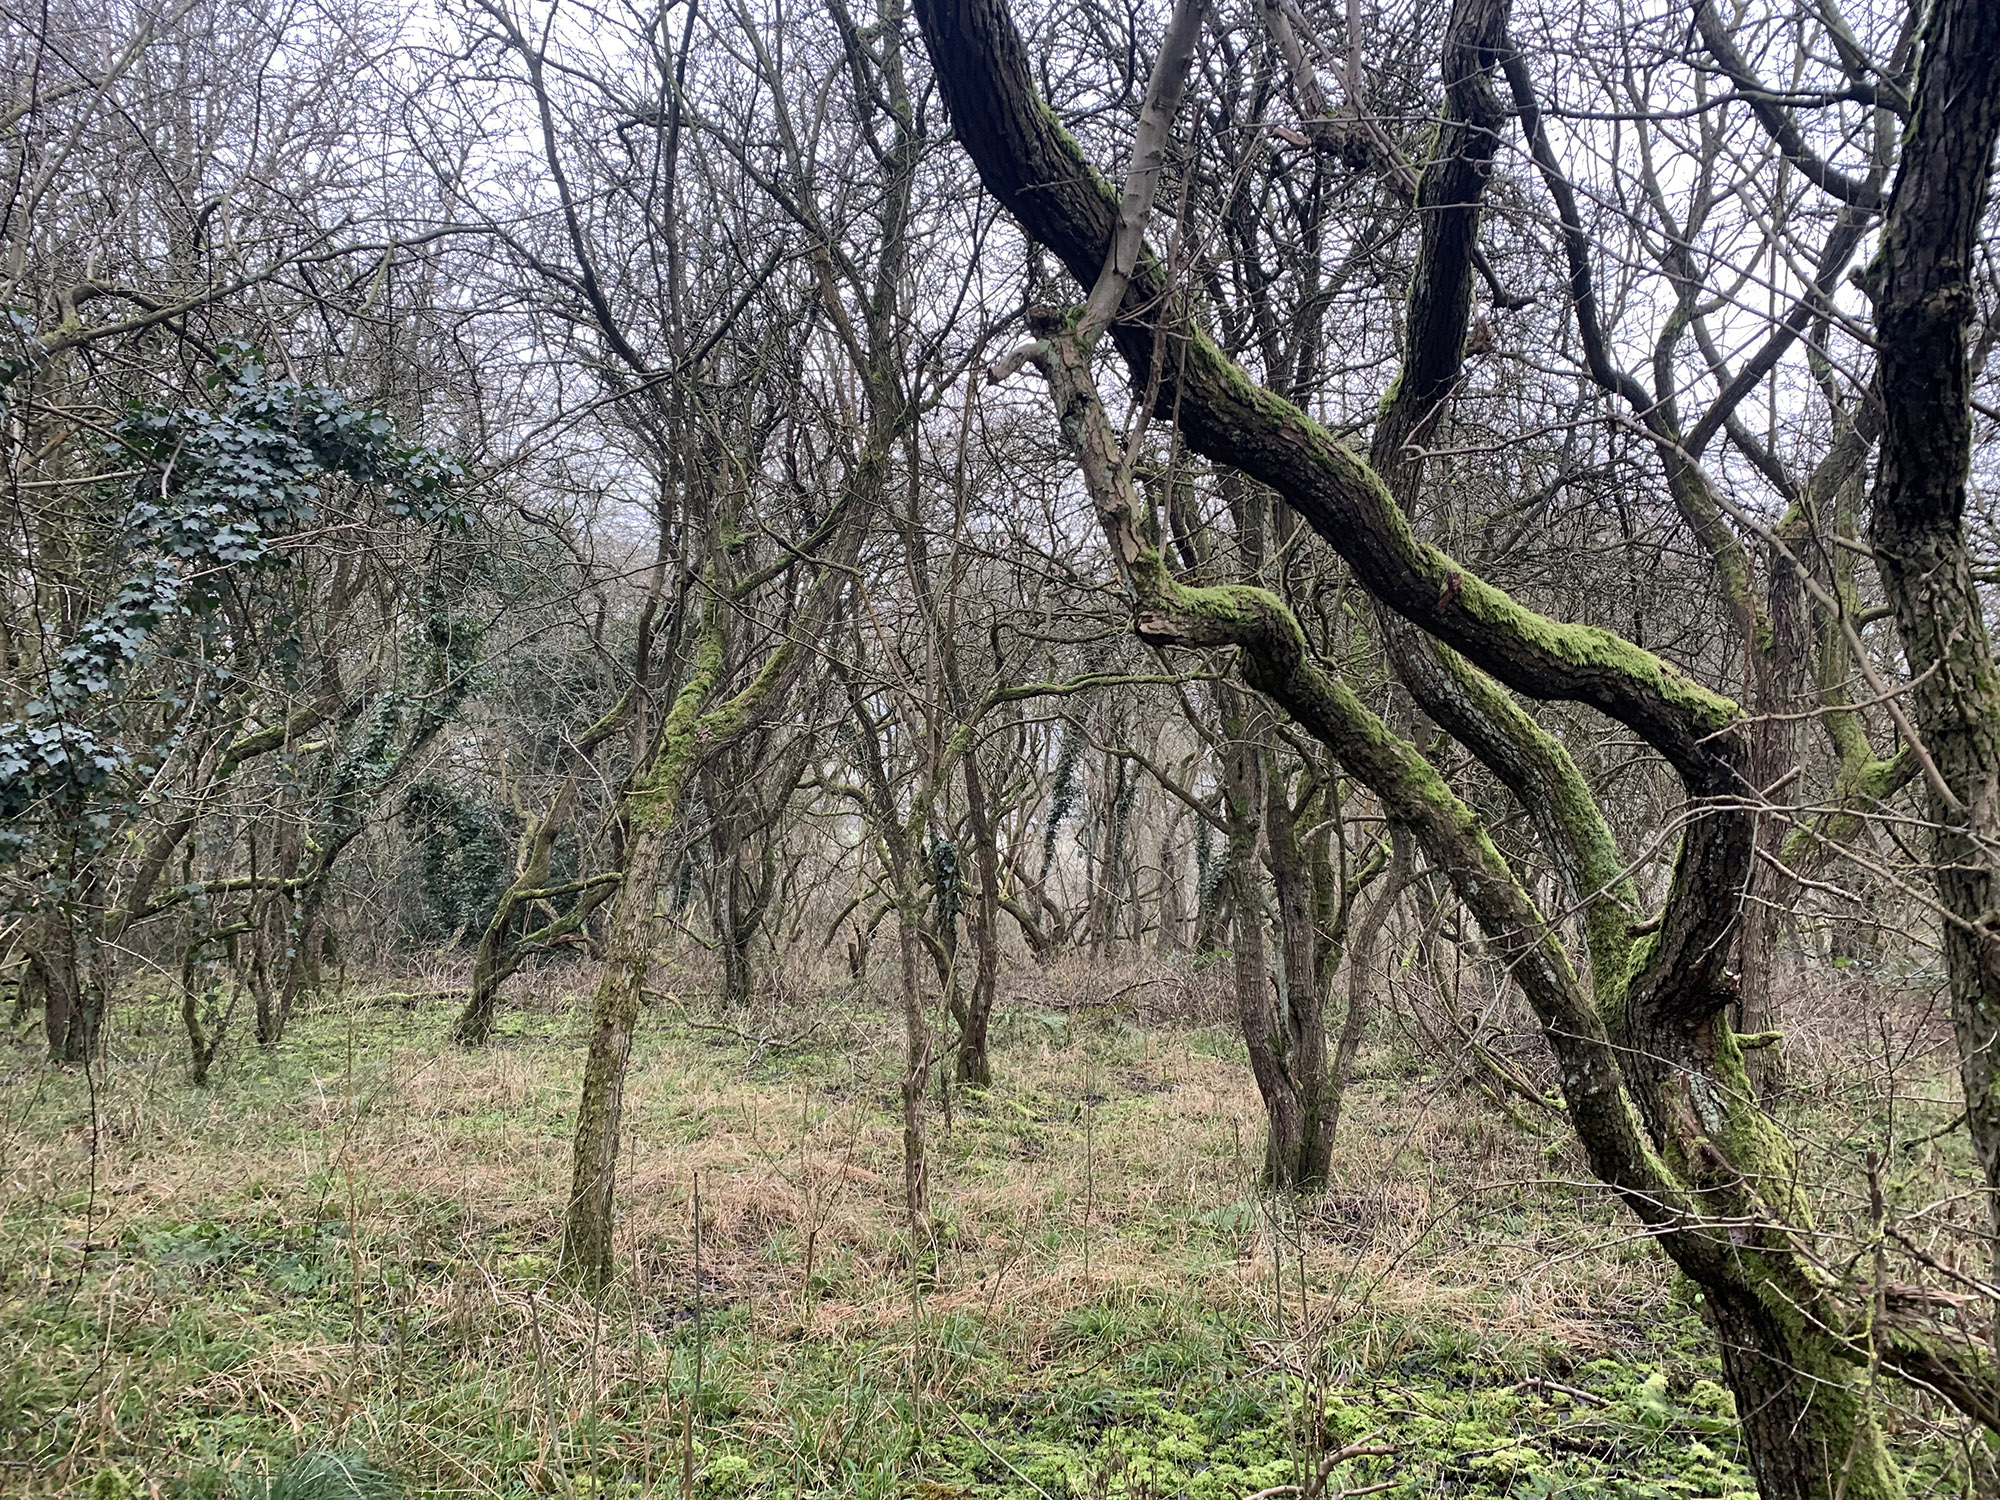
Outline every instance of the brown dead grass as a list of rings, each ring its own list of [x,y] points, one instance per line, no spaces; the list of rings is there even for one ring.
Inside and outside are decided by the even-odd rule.
[[[1580,1360],[1609,1350],[1665,1305],[1666,1276],[1557,1137],[1524,1135],[1471,1093],[1366,1070],[1349,1104],[1329,1192],[1296,1210],[1259,1196],[1260,1106],[1233,1036],[1212,1024],[1145,1024],[1109,980],[1058,1010],[1017,996],[996,1026],[997,1088],[932,1108],[930,1166],[935,1239],[918,1250],[929,1277],[913,1288],[896,1114],[897,1026],[865,1001],[829,1005],[811,1051],[782,1055],[694,1026],[666,1001],[647,1017],[629,1081],[618,1289],[602,1308],[568,1295],[553,1276],[582,1043],[566,999],[587,991],[575,973],[492,1047],[468,1054],[446,1041],[449,1003],[409,1011],[356,998],[305,1017],[275,1059],[238,1049],[209,1094],[186,1087],[166,1014],[127,1008],[113,1062],[97,1082],[95,1154],[82,1081],[20,1062],[5,1083],[0,1196],[7,1295],[42,1294],[75,1276],[81,1246],[132,1246],[141,1232],[214,1222],[287,1245],[332,1222],[364,1288],[349,1334],[338,1298],[306,1320],[258,1288],[189,1311],[136,1255],[113,1258],[89,1284],[102,1324],[124,1346],[171,1344],[197,1315],[203,1338],[250,1351],[219,1371],[192,1357],[109,1360],[104,1413],[80,1420],[66,1475],[111,1431],[169,1446],[173,1411],[253,1417],[287,1433],[396,1443],[425,1472],[457,1473],[470,1438],[398,1385],[408,1343],[454,1353],[468,1389],[452,1410],[498,1411],[547,1435],[549,1465],[575,1412],[614,1410],[662,1446],[672,1432],[661,1344],[695,1314],[725,1318],[748,1431],[786,1421],[789,1351],[839,1349],[921,1374],[920,1327],[957,1317],[1015,1369],[1031,1373],[1071,1350],[1070,1322],[1087,1309],[1157,1307],[1295,1339],[1303,1322],[1337,1332],[1358,1359],[1392,1358],[1426,1327],[1470,1338],[1565,1345]],[[1189,1010],[1199,984],[1180,976],[1156,985]],[[121,1416],[117,1390],[144,1387],[144,1416]],[[701,1206],[698,1292],[692,1202],[698,1177]]]

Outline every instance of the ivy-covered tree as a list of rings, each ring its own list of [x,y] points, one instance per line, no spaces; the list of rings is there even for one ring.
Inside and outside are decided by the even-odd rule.
[[[458,464],[435,448],[401,443],[389,418],[328,389],[274,376],[257,351],[225,346],[208,380],[213,406],[134,406],[90,457],[108,477],[93,487],[104,519],[91,528],[93,552],[71,578],[98,601],[72,626],[43,614],[33,639],[15,638],[18,715],[0,725],[0,844],[9,905],[24,924],[28,985],[42,1005],[53,1055],[79,1061],[93,1050],[110,982],[104,955],[134,924],[199,895],[300,891],[299,873],[269,869],[176,887],[165,880],[171,858],[193,829],[201,802],[219,797],[248,761],[295,751],[302,736],[323,726],[353,727],[355,743],[331,770],[324,788],[335,826],[356,821],[355,802],[380,784],[399,744],[434,733],[464,683],[468,642],[440,617],[422,650],[436,659],[425,697],[357,697],[327,658],[309,654],[297,605],[301,545],[331,529],[382,524],[432,529],[458,524]],[[33,332],[18,325],[17,381],[35,372]],[[331,861],[327,840],[318,839],[315,863]]]

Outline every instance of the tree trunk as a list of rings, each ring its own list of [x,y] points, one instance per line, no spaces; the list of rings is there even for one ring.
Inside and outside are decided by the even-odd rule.
[[[1224,771],[1224,801],[1228,827],[1225,877],[1233,921],[1233,974],[1238,1019],[1266,1116],[1267,1132],[1264,1179],[1277,1187],[1291,1187],[1306,1139],[1305,1107],[1292,1080],[1289,1036],[1270,981],[1265,945],[1263,887],[1257,862],[1266,769],[1263,746],[1249,724],[1252,701],[1228,684],[1214,685],[1229,742]]]
[[[967,922],[975,951],[975,974],[960,1030],[954,1071],[957,1082],[990,1088],[992,1076],[988,1047],[991,1012],[996,1000],[998,971],[999,864],[995,830],[989,812],[975,745],[965,752],[962,771],[967,800],[967,825],[973,844],[978,886]]]
[[[1323,1129],[1330,1147],[1335,1138],[1346,1095],[1371,1015],[1370,994],[1377,948],[1397,902],[1414,875],[1409,838],[1397,830],[1392,830],[1393,856],[1382,888],[1375,894],[1350,932],[1347,949],[1348,979],[1347,1005],[1329,1074]]]
[[[1163,956],[1187,951],[1187,916],[1181,856],[1176,842],[1182,819],[1182,809],[1177,806],[1160,836],[1158,858],[1160,878],[1157,900],[1158,922],[1156,949]]]
[[[561,1264],[589,1291],[600,1291],[610,1282],[613,1259],[614,1193],[620,1146],[624,1084],[650,957],[661,865],[671,851],[667,828],[643,821],[633,828],[627,843],[626,873],[609,925],[605,963],[593,1001],[593,1018],[574,1143],[571,1191],[565,1219]]]
[[[35,918],[33,938],[27,943],[25,989],[40,998],[50,1058],[61,1063],[82,1063],[94,1054],[101,1021],[101,997],[94,994],[84,959],[78,952],[78,927],[60,907],[50,907]]]
[[[906,1035],[906,1066],[902,1084],[904,1179],[912,1271],[920,1272],[926,1261],[929,1246],[924,1087],[930,1061],[930,1037],[919,984],[918,929],[920,914],[913,909],[914,897],[906,893],[900,896],[897,907],[901,989]]]
[[[714,905],[718,942],[723,960],[722,1004],[729,1010],[742,1013],[756,1002],[758,985],[751,949],[766,920],[777,879],[777,859],[772,834],[796,783],[796,770],[780,776],[780,790],[767,791],[761,776],[734,797],[712,767],[706,776],[708,806],[715,821],[710,840],[722,876]],[[758,842],[756,873],[752,875],[747,856],[751,842]],[[753,799],[751,807],[730,804],[746,795]]]
[[[1094,955],[1109,959],[1116,949],[1121,891],[1128,874],[1126,826],[1136,785],[1133,771],[1123,757],[1107,750],[1103,758],[1103,808],[1095,851],[1088,922],[1089,940]]]
[[[1778,1277],[1758,1273],[1750,1257],[1737,1263],[1742,1275],[1715,1281],[1699,1278],[1706,1313],[1722,1355],[1722,1374],[1736,1400],[1736,1411],[1761,1500],[1902,1500],[1902,1481],[1883,1441],[1866,1377],[1836,1351],[1835,1341],[1807,1327]]]
[[[1884,236],[1877,320],[1884,427],[1870,530],[1876,561],[1914,682],[1910,699],[1927,754],[1935,879],[1945,909],[1944,944],[1968,1129],[1984,1178],[2000,1267],[2000,921],[1994,916],[2000,869],[2000,680],[1972,567],[1964,520],[1972,429],[1966,331],[1976,305],[1972,282],[1996,134],[2000,134],[2000,8],[1988,0],[1938,0],[1926,24],[1917,96]]]
[[[465,1007],[455,1022],[452,1033],[454,1040],[465,1046],[482,1046],[490,1039],[494,1028],[501,986],[516,968],[505,932],[512,922],[511,913],[504,916],[497,913],[483,931],[475,953],[471,991]]]
[[[1761,1500],[1899,1500],[1904,1492],[1873,1415],[1871,1396],[1851,1365],[1831,1354],[1830,1342],[1801,1327],[1798,1318],[1770,1305],[1784,1294],[1775,1288],[1760,1298],[1751,1284],[1724,1287],[1704,1286],[1707,1316],[1716,1332],[1726,1381],[1733,1394]]]
[[[208,967],[201,958],[206,939],[198,938],[184,950],[180,976],[182,1021],[190,1044],[190,1083],[197,1088],[206,1087],[240,994],[240,987],[233,986],[230,1002],[217,1014],[211,1013],[205,1021],[202,1015],[202,1003],[209,993],[202,980]]]
[[[754,926],[745,916],[739,884],[744,878],[740,869],[732,867],[727,876],[727,887],[722,903],[719,938],[723,961],[722,1004],[731,1012],[742,1013],[751,1006],[755,998],[755,976],[750,954],[750,947]]]
[[[1287,781],[1268,746],[1265,752],[1265,841],[1277,914],[1283,984],[1275,1014],[1284,1071],[1299,1117],[1289,1159],[1275,1163],[1273,1182],[1304,1192],[1325,1184],[1330,1163],[1332,1136],[1325,1128],[1328,1075],[1324,1007],[1327,975],[1321,968],[1320,928],[1312,878],[1289,797]]]
[[[700,712],[722,669],[725,644],[721,614],[711,610],[692,670],[662,724],[651,760],[628,793],[625,868],[608,928],[604,964],[592,1004],[592,1025],[573,1149],[571,1192],[565,1216],[561,1264],[588,1292],[600,1292],[609,1282],[612,1268],[613,1204],[620,1140],[624,1081],[648,967],[663,862],[673,850],[672,832],[687,785],[707,747],[704,728],[712,723],[723,736],[742,727],[746,700],[758,687],[753,682],[727,707],[705,718]],[[775,683],[768,665],[758,680],[767,692]]]
[[[1758,720],[1753,736],[1753,778],[1773,808],[1760,814],[1756,834],[1759,848],[1776,857],[1794,820],[1785,810],[1796,802],[1796,779],[1789,775],[1798,764],[1800,713],[1809,708],[1813,617],[1806,594],[1806,582],[1795,565],[1810,543],[1802,510],[1787,518],[1778,531],[1786,549],[1767,548],[1768,612],[1766,639],[1754,644],[1751,701]],[[1744,1034],[1768,1033],[1775,1026],[1775,961],[1786,918],[1796,902],[1799,887],[1778,861],[1762,860],[1751,871],[1746,909],[1739,938],[1740,997],[1734,1025]],[[1782,1080],[1783,1052],[1775,1042],[1746,1054],[1746,1070],[1760,1098],[1769,1100]]]

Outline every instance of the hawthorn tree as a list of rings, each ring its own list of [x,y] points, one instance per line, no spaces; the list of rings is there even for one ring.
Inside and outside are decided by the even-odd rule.
[[[1443,119],[1411,189],[1422,239],[1409,282],[1400,368],[1381,404],[1366,459],[1296,404],[1252,378],[1202,331],[1198,298],[1183,260],[1146,249],[1145,232],[1205,6],[1177,6],[1137,120],[1123,194],[1109,186],[1039,97],[1029,53],[999,0],[922,0],[916,10],[956,132],[995,198],[1088,289],[1081,311],[1041,310],[1030,317],[1033,340],[995,376],[1032,361],[1045,375],[1146,641],[1176,648],[1233,648],[1243,677],[1370,787],[1452,884],[1542,1021],[1570,1120],[1595,1170],[1703,1293],[1763,1492],[1770,1497],[1900,1494],[1867,1385],[1877,1364],[1950,1399],[1976,1421],[2000,1426],[1990,1354],[1976,1326],[1953,1326],[1949,1300],[1900,1307],[1823,1258],[1786,1138],[1762,1109],[1731,1020],[1740,992],[1732,965],[1766,783],[1756,719],[1685,670],[1603,627],[1552,620],[1487,582],[1412,528],[1430,449],[1449,428],[1470,345],[1483,203],[1504,134],[1516,128],[1554,204],[1568,263],[1567,301],[1591,380],[1634,405],[1674,504],[1708,547],[1726,589],[1741,558],[1724,497],[1659,394],[1625,390],[1600,326],[1589,240],[1501,0],[1459,0],[1442,35]],[[1105,333],[1131,373],[1139,429],[1156,416],[1193,452],[1268,487],[1341,556],[1370,597],[1399,677],[1421,709],[1500,781],[1530,816],[1581,922],[1581,963],[1476,814],[1415,743],[1397,735],[1331,669],[1283,597],[1252,585],[1190,586],[1174,575],[1156,511],[1134,481],[1140,444],[1116,431],[1096,388],[1091,353]],[[1933,445],[1921,500],[1885,438],[1886,483],[1898,513],[1922,517],[1933,553],[1954,530],[1966,439],[1962,283],[1984,197],[2000,90],[1990,7],[1947,0],[1932,9],[1910,95],[1912,126],[1892,195],[1883,309],[1894,334],[1898,293],[1922,308],[1922,374],[1906,372],[1930,404],[1916,433]],[[1686,799],[1665,904],[1647,916],[1604,810],[1562,743],[1522,700],[1581,702],[1625,726],[1672,770]],[[1828,303],[1827,288],[1813,278],[1749,367],[1768,370]],[[1806,159],[1783,106],[1754,90],[1748,100],[1793,164]],[[1972,1088],[1984,1074],[1973,1009],[1960,1027]],[[1733,381],[1703,419],[1711,432],[1728,423]],[[1763,623],[1745,613],[1744,646],[1765,650]],[[1971,611],[1951,641],[1978,641]]]

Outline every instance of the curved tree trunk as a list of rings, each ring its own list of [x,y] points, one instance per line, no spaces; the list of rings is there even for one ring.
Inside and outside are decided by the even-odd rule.
[[[1747,1283],[1703,1284],[1708,1320],[1716,1332],[1725,1379],[1735,1398],[1750,1463],[1763,1500],[1897,1500],[1903,1492],[1874,1413],[1872,1396],[1834,1340],[1813,1335],[1784,1304],[1783,1287],[1751,1279]]]
[[[1156,646],[1236,647],[1249,685],[1270,696],[1408,825],[1522,986],[1560,1068],[1567,1109],[1594,1170],[1710,1296],[1730,1348],[1727,1368],[1745,1406],[1792,1420],[1784,1435],[1755,1416],[1747,1424],[1769,1500],[1896,1496],[1901,1485],[1881,1446],[1847,1312],[1792,1237],[1810,1228],[1791,1184],[1787,1143],[1759,1110],[1724,1015],[1731,995],[1724,965],[1753,844],[1746,815],[1717,806],[1682,841],[1672,897],[1642,945],[1619,907],[1619,882],[1594,878],[1611,842],[1601,813],[1560,748],[1513,702],[1445,653],[1434,658],[1466,703],[1470,743],[1554,837],[1553,855],[1584,898],[1593,974],[1589,988],[1481,823],[1414,746],[1396,737],[1312,654],[1297,620],[1276,596],[1247,587],[1192,588],[1175,579],[1140,525],[1141,509],[1089,371],[1090,322],[1036,310],[1027,358],[1041,367],[1135,605],[1137,633]],[[1738,709],[1628,642],[1541,618],[1477,580],[1410,532],[1389,484],[1296,409],[1260,389],[1201,338],[1165,324],[1173,305],[1140,243],[1151,183],[1119,199],[1039,107],[1025,54],[999,0],[920,0],[918,12],[956,128],[995,195],[1117,314],[1111,330],[1130,368],[1196,448],[1269,482],[1347,557],[1374,597],[1527,694],[1591,703],[1633,728],[1679,772],[1692,801],[1746,795],[1748,754]],[[1388,412],[1404,451],[1457,381],[1480,194],[1503,121],[1487,77],[1506,49],[1504,0],[1460,0],[1444,48],[1451,112],[1421,186],[1426,268],[1413,291],[1408,363]],[[1164,131],[1150,86],[1132,161],[1154,163]],[[1162,336],[1179,345],[1164,379],[1153,351]],[[1232,766],[1232,801],[1245,778]]]

